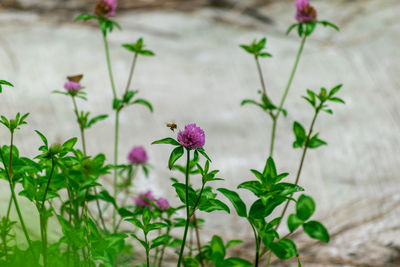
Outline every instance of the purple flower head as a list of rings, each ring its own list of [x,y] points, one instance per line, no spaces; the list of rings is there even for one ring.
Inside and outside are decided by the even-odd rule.
[[[155,199],[153,195],[151,190],[149,190],[145,193],[141,194],[137,197],[135,198],[135,202],[137,206],[141,207],[145,207],[147,206],[151,208],[152,208],[151,202],[154,202]]]
[[[110,17],[114,17],[117,6],[117,0],[99,0],[96,5],[95,8],[95,14],[101,17],[105,17],[109,18]]]
[[[163,198],[159,198],[156,202],[157,207],[161,210],[165,210],[169,208],[170,206],[170,205],[167,199]]]
[[[297,0],[296,5],[296,10],[297,8],[295,19],[300,23],[312,21],[316,20],[317,16],[317,12],[313,6],[311,6],[308,0]]]
[[[196,126],[196,124],[189,124],[187,125],[186,125],[184,130],[179,131],[178,136],[178,140],[180,144],[188,148],[193,149],[201,148],[204,146],[205,142],[205,136],[204,132],[201,128]]]
[[[72,81],[68,81],[64,84],[64,88],[69,92],[72,93],[77,93],[80,89],[81,91],[82,87],[80,83]]]
[[[135,148],[134,146],[128,155],[128,160],[133,164],[143,164],[147,162],[148,161],[148,157],[146,152],[143,146],[136,146]]]

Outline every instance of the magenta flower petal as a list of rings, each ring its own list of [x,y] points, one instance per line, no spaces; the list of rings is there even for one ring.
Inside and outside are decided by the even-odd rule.
[[[69,92],[73,92],[75,93],[82,89],[82,87],[79,83],[72,81],[68,81],[64,84],[64,88]]]
[[[144,164],[148,161],[148,157],[146,151],[143,146],[135,146],[137,147],[133,147],[131,151],[129,152],[128,156],[128,160],[133,164]]]
[[[117,0],[99,0],[96,5],[95,8],[95,14],[101,17],[114,17],[117,6]]]
[[[297,0],[296,3],[296,15],[295,17],[296,19],[299,23],[312,21],[316,20],[317,16],[317,12],[313,6],[311,6],[308,0]]]
[[[156,202],[157,207],[161,210],[165,210],[169,208],[170,206],[170,205],[167,199],[163,198],[159,198]]]
[[[205,136],[204,132],[201,128],[196,126],[196,124],[190,124],[186,125],[184,130],[178,132],[178,142],[182,145],[188,148],[193,149],[201,148],[204,146],[205,142]]]
[[[145,207],[147,206],[151,208],[152,208],[151,202],[154,202],[155,199],[153,195],[151,190],[149,190],[145,193],[141,194],[137,197],[135,198],[135,202],[137,206],[141,207]]]

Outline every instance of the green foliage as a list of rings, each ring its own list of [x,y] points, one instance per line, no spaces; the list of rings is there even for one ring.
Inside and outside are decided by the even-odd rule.
[[[322,21],[314,20],[316,21],[311,21],[307,22],[292,24],[288,29],[286,33],[287,35],[293,30],[297,27],[297,32],[300,38],[301,37],[307,37],[311,35],[314,31],[317,25],[321,25],[325,27],[329,27],[337,31],[340,31],[339,27],[332,23],[328,21]]]
[[[139,38],[136,42],[137,43],[131,43],[123,44],[122,47],[131,52],[145,56],[153,56],[155,55],[153,51],[145,49],[145,45],[143,41],[143,38]]]
[[[2,91],[2,85],[11,86],[9,87],[14,87],[14,85],[9,82],[4,80],[0,80],[0,94]]]
[[[264,50],[267,42],[267,38],[263,38],[258,41],[255,38],[252,43],[248,45],[243,45],[245,44],[240,45],[241,48],[247,52],[255,56],[256,57],[272,57],[272,55]]]

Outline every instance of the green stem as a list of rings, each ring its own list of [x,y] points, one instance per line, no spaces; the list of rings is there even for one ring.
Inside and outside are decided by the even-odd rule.
[[[118,150],[119,130],[119,110],[117,110],[115,114],[116,114],[115,121],[115,127],[114,146],[114,178],[113,182],[114,188],[114,193],[113,195],[115,200],[117,197],[117,185],[118,187],[117,179],[117,174],[118,172],[116,167],[118,164]],[[113,213],[113,227],[115,233],[116,227],[116,211],[114,208]]]
[[[110,56],[109,51],[109,47],[107,38],[105,34],[103,34],[103,38],[105,50],[107,64],[110,81],[112,89],[114,99],[117,98],[117,97],[114,80],[112,70]]]
[[[203,256],[202,253],[200,237],[199,228],[197,223],[197,219],[194,213],[193,215],[194,225],[196,236],[197,245],[198,249],[199,257],[201,266],[204,267],[205,267],[203,260]]]
[[[9,181],[10,189],[12,197],[21,225],[26,239],[31,252],[36,260],[36,256],[33,250],[32,243],[30,238],[21,213],[17,199],[15,192],[13,183],[12,178],[12,172],[9,171],[9,169],[5,163],[4,157],[1,148],[0,150],[0,154],[5,170],[7,177]],[[13,137],[13,133],[11,133],[10,157],[9,167],[10,165],[12,168],[12,157]]]
[[[256,246],[256,251],[254,265],[256,267],[258,267],[259,261],[259,254],[260,244],[258,235],[256,230],[253,224],[249,221],[250,224],[252,228],[254,234]]]
[[[280,102],[276,115],[274,117],[272,131],[271,136],[270,149],[269,156],[272,157],[273,155],[274,145],[276,133],[277,126],[277,122],[288,94],[289,90],[291,86],[296,72],[301,55],[304,48],[305,42],[307,37],[304,33],[304,37],[303,37],[296,57],[295,62],[293,67],[288,81],[283,95]]]
[[[149,250],[150,249],[146,248],[146,259],[147,267],[150,267],[150,262],[149,257],[150,259],[149,254]],[[145,238],[145,242],[147,245],[148,247],[149,245],[147,237],[147,233],[146,232],[144,236]]]
[[[263,95],[268,99],[267,95],[266,88],[263,76],[263,72],[262,72],[260,63],[259,62],[258,56],[255,56],[255,59],[256,63],[259,76],[262,89]]]
[[[299,180],[302,170],[306,154],[308,147],[309,141],[310,141],[313,130],[314,125],[320,109],[320,107],[318,107],[315,113],[311,123],[307,137],[303,150],[301,158],[299,167],[297,173],[295,183],[295,185],[298,185]],[[284,216],[287,210],[289,204],[289,200],[287,200],[285,204],[285,206],[282,212],[280,217],[283,219]],[[276,225],[275,230],[277,230],[278,229],[282,220],[281,221]],[[291,197],[293,194],[290,195],[290,196]]]
[[[76,101],[74,96],[72,96],[72,99],[74,107],[74,112],[76,116],[77,121],[79,126],[81,136],[82,146],[83,153],[85,156],[87,155],[86,150],[86,145],[84,131],[84,124],[83,126],[80,120],[79,112]]]
[[[47,267],[47,218],[45,206],[45,203],[47,195],[53,174],[55,165],[54,163],[54,159],[52,156],[52,163],[48,181],[45,190],[42,201],[40,216],[40,221],[42,237],[42,243],[43,263],[44,267]]]
[[[189,200],[189,173],[190,155],[190,151],[191,150],[187,149],[187,161],[185,173],[185,178],[186,192],[185,190],[186,196],[186,213],[187,217],[185,226],[183,238],[178,260],[177,267],[180,267],[183,258],[183,254],[185,246],[190,219]]]
[[[136,53],[135,53],[133,58],[131,66],[130,71],[128,78],[127,83],[125,90],[125,95],[128,91],[130,86],[134,71],[137,59],[138,54]]]

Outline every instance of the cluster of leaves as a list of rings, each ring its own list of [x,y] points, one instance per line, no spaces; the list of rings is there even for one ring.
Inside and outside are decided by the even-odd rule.
[[[301,37],[307,37],[311,35],[314,31],[317,25],[321,25],[325,27],[329,27],[335,29],[333,30],[339,31],[339,27],[336,25],[330,22],[325,20],[322,21],[316,20],[312,21],[305,22],[292,24],[288,29],[286,33],[287,35],[291,33],[290,32],[296,28],[297,28],[297,32],[300,38]]]
[[[340,98],[336,96],[336,93],[342,88],[342,84],[340,84],[331,89],[329,92],[325,88],[321,88],[318,94],[308,89],[307,90],[307,96],[302,97],[313,107],[314,111],[314,119],[321,110],[329,114],[333,114],[333,112],[326,103],[331,102],[344,104],[345,102]],[[305,129],[299,122],[295,121],[293,125],[293,131],[295,136],[295,140],[293,143],[293,148],[303,148],[305,147],[313,149],[328,144],[319,138],[319,133],[315,133],[315,134],[311,136],[312,132],[311,126],[308,135]]]
[[[132,91],[133,90],[128,90],[124,95],[122,99],[116,98],[114,98],[112,108],[118,112],[127,106],[132,105],[138,104],[146,106],[151,112],[153,112],[153,108],[151,104],[146,100],[142,98],[138,98],[134,99],[134,96],[140,91],[136,90]]]
[[[77,21],[81,21],[97,20],[101,30],[103,34],[103,36],[106,36],[108,32],[109,33],[110,33],[116,28],[120,30],[122,29],[120,25],[115,21],[106,17],[98,16],[90,14],[84,13],[82,14],[81,14],[74,19],[75,23]]]

